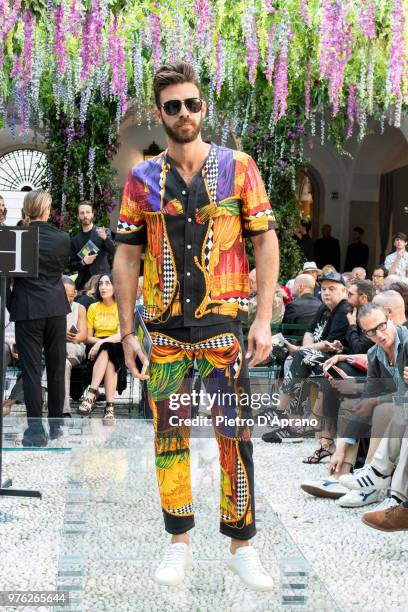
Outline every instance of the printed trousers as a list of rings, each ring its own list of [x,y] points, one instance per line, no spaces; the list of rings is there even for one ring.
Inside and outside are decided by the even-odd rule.
[[[190,467],[190,442],[191,426],[185,421],[193,416],[194,401],[192,402],[194,363],[205,389],[205,397],[211,397],[211,411],[208,415],[208,422],[212,425],[207,432],[199,428],[197,435],[204,436],[214,432],[219,450],[220,478],[220,532],[227,536],[244,540],[255,536],[254,477],[253,448],[246,420],[250,414],[250,401],[249,377],[241,328],[239,324],[232,323],[208,327],[180,328],[151,333],[153,344],[148,383],[148,400],[152,411],[155,435],[156,472],[166,532],[173,534],[184,533],[194,527],[194,511],[191,486]]]

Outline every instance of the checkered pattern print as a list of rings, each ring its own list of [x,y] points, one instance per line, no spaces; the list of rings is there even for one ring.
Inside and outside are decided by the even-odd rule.
[[[191,514],[194,512],[192,503],[190,503],[180,508],[172,509],[168,509],[167,511],[172,514],[183,515],[187,514]]]
[[[225,300],[227,302],[231,303],[238,302],[240,308],[244,309],[248,309],[249,300],[246,298],[237,297],[237,298],[232,297]]]
[[[163,303],[166,307],[170,301],[173,292],[174,284],[174,277],[175,275],[172,261],[167,241],[165,236],[163,236],[163,268],[164,288]]]
[[[119,220],[118,222],[117,231],[120,232],[131,232],[136,231],[143,227],[143,225],[136,225],[130,224],[123,220]]]
[[[240,461],[238,459],[238,463],[237,492],[237,509],[238,517],[241,517],[244,513],[246,507],[248,494],[247,489],[247,485],[244,470]]]
[[[217,198],[218,180],[219,171],[218,164],[218,160],[215,148],[213,147],[211,150],[204,167],[204,173],[210,195],[213,203],[218,204]]]
[[[232,366],[233,376],[234,380],[236,378],[239,373],[242,361],[241,350],[239,350],[238,353],[237,358]]]
[[[270,217],[274,219],[275,218],[273,213],[272,210],[268,209],[261,211],[250,217],[252,218],[256,218],[264,216],[266,216]]]
[[[236,340],[233,334],[225,334],[219,337],[217,337],[205,341],[192,344],[190,343],[182,343],[167,337],[160,334],[153,334],[152,339],[154,345],[163,346],[175,346],[184,350],[189,350],[191,351],[199,349],[211,349],[232,346]]]
[[[214,221],[213,221],[212,217],[209,222],[209,227],[207,240],[204,249],[204,262],[206,270],[209,271],[209,267],[210,263],[211,253],[213,245],[213,235],[214,237],[213,228]]]

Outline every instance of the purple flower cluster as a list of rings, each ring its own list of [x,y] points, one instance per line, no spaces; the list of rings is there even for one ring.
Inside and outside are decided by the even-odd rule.
[[[91,9],[86,15],[85,21],[83,26],[81,51],[82,65],[82,69],[81,78],[82,82],[86,80],[93,70],[99,66],[102,56],[102,36],[103,20],[101,14],[99,0],[92,0]]]
[[[346,67],[351,55],[353,46],[353,36],[351,27],[346,18],[348,4],[340,0],[322,0],[322,19],[320,27],[321,42],[320,61],[320,68],[321,76],[327,78],[329,83],[329,98],[333,105],[333,111],[335,115],[338,112],[340,103],[340,95],[344,80],[344,75]]]
[[[161,30],[160,15],[155,13],[151,13],[150,16],[151,36],[152,46],[152,54],[154,71],[157,71],[161,63],[161,56],[162,52],[161,47]]]
[[[127,102],[126,56],[125,53],[125,40],[123,35],[121,36],[118,35],[118,25],[117,16],[115,16],[111,24],[109,34],[109,43],[108,47],[107,58],[112,70],[112,77],[111,90],[113,95],[119,98],[121,105],[121,113],[126,112]]]
[[[256,76],[256,71],[259,59],[258,39],[256,18],[255,13],[255,9],[253,0],[250,0],[248,11],[244,17],[243,22],[243,28],[246,51],[246,65],[247,63],[249,73],[248,77],[250,85],[254,85]]]
[[[311,100],[311,63],[310,60],[307,64],[306,76],[305,91],[305,117],[308,118],[310,114]]]
[[[367,39],[371,39],[375,38],[375,4],[373,0],[359,0],[360,2],[358,10],[358,23],[364,35]]]
[[[22,74],[22,59],[21,55],[17,55],[14,57],[12,69],[10,75],[11,78],[17,78],[21,76]]]
[[[280,52],[275,64],[274,87],[274,94],[273,109],[272,114],[274,124],[283,116],[285,115],[287,108],[288,86],[288,32],[284,30],[280,43]]]
[[[56,56],[56,61],[59,73],[62,75],[65,73],[67,56],[66,49],[66,38],[64,24],[64,4],[63,1],[54,9],[54,31],[53,52]]]
[[[352,84],[349,88],[347,106],[347,111],[348,125],[346,135],[346,139],[350,138],[353,133],[353,128],[357,111],[357,88],[356,84]]]
[[[215,72],[216,90],[217,96],[219,96],[221,91],[222,86],[224,79],[225,66],[224,57],[224,50],[222,37],[218,35],[216,46],[216,74]]]
[[[311,24],[310,14],[309,13],[308,0],[300,0],[299,11],[301,17],[304,23],[308,26],[312,25]]]
[[[267,80],[270,85],[272,80],[273,73],[276,55],[275,48],[275,40],[276,28],[274,24],[268,32],[267,48],[266,63],[266,68],[265,75]]]
[[[405,68],[404,27],[405,17],[403,5],[403,0],[394,0],[393,10],[391,16],[391,22],[392,34],[389,64],[389,77],[391,84],[391,93],[400,98],[401,94],[401,84]]]
[[[69,18],[68,31],[70,35],[76,38],[79,36],[81,30],[82,16],[82,5],[80,0],[71,0],[69,11]]]
[[[33,51],[34,25],[34,19],[31,10],[26,10],[23,14],[23,25],[24,36],[23,55],[24,64],[23,75],[23,79],[26,83],[30,80]]]
[[[264,0],[264,8],[266,13],[269,14],[277,13],[276,8],[274,8],[272,4],[273,0]]]
[[[50,212],[51,219],[52,217],[52,221],[55,225],[59,226],[61,225],[63,220],[62,216],[57,213],[56,211],[52,210]]]
[[[4,60],[4,43],[10,30],[11,30],[15,23],[21,7],[22,0],[15,0],[12,10],[10,10],[9,4],[7,0],[1,0],[0,3],[0,70],[2,69]]]
[[[198,41],[202,38],[206,32],[208,28],[210,20],[210,8],[208,0],[195,0],[194,7],[194,11],[197,16],[197,21],[196,34]]]

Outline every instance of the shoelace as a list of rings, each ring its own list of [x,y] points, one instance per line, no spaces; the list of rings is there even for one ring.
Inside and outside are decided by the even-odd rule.
[[[177,545],[170,545],[165,552],[163,559],[160,565],[162,566],[175,565],[179,565],[183,562],[185,554],[185,548]]]
[[[265,576],[269,575],[268,574],[262,565],[259,557],[256,551],[250,547],[245,547],[245,552],[240,554],[244,556],[247,563],[247,566],[250,571],[258,572]]]

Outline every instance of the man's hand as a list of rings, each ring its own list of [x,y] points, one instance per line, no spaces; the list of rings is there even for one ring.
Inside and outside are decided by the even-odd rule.
[[[324,349],[326,352],[330,352],[339,353],[343,350],[343,346],[340,341],[336,340],[332,342],[325,340],[324,343]]]
[[[344,462],[345,454],[345,447],[343,444],[339,444],[331,458],[328,470],[330,476],[340,472],[342,468]]]
[[[69,331],[67,331],[66,334],[66,341],[72,343],[76,343],[76,336],[78,335]]]
[[[97,257],[97,254],[93,254],[95,255],[88,255],[84,257],[82,261],[84,265],[89,265],[93,263]]]
[[[296,354],[300,349],[301,347],[297,345],[295,345],[286,340],[285,341],[285,345],[287,348],[290,356],[292,356]]]
[[[136,337],[132,335],[127,335],[122,342],[125,359],[125,363],[127,367],[133,376],[141,380],[146,380],[149,378],[148,374],[141,374],[138,369],[136,365],[136,357],[139,357],[140,361],[144,364],[148,364],[149,362],[147,358],[144,354],[138,341]]]
[[[347,314],[347,318],[349,325],[356,325],[357,323],[357,309],[353,307],[353,311]]]
[[[101,227],[96,230],[99,238],[102,240],[106,240],[107,236],[107,233],[106,228],[102,227]]]
[[[403,377],[404,383],[408,385],[408,367],[404,367],[403,372]]]
[[[356,405],[355,415],[364,417],[371,416],[375,408],[378,404],[378,400],[375,398],[368,398],[361,401]]]
[[[256,317],[249,330],[248,337],[248,347],[246,355],[247,359],[249,359],[248,366],[252,367],[266,360],[270,354],[272,346],[271,332],[270,323],[267,321],[258,321]]]

